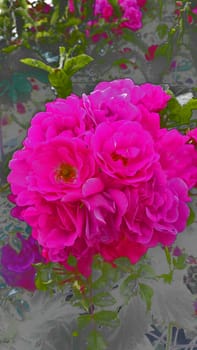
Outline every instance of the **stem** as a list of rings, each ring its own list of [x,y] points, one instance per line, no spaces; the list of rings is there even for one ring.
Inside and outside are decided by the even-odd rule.
[[[176,328],[176,324],[174,322],[170,322],[168,326],[167,333],[167,337],[166,348],[164,349],[169,350],[171,349],[172,335],[172,330],[175,325]]]

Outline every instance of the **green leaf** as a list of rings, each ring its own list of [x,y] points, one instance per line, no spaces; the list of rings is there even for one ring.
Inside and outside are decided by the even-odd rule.
[[[194,223],[195,219],[195,213],[191,207],[190,208],[190,213],[189,217],[187,221],[187,226],[188,226]]]
[[[165,283],[171,284],[173,279],[173,270],[172,270],[167,274],[162,274],[157,276],[158,278],[162,278]]]
[[[117,327],[120,323],[117,312],[113,311],[105,310],[101,310],[103,311],[99,311],[95,313],[94,313],[93,317],[95,321],[96,322],[100,325],[102,326],[111,327]]]
[[[27,58],[23,58],[25,59],[21,59],[20,61],[25,64],[36,68],[42,69],[50,73],[54,72],[53,71],[53,68],[48,65],[47,65],[43,62],[39,60],[35,59]]]
[[[139,276],[135,273],[131,274],[123,280],[123,281],[120,286],[120,292],[125,298],[125,302],[128,302],[131,296],[135,294],[136,292],[136,288],[137,286],[136,281],[138,277]]]
[[[155,57],[164,56],[168,58],[168,60],[171,58],[172,54],[172,47],[167,43],[165,43],[157,47],[156,51],[155,52]]]
[[[14,44],[15,45],[10,45],[2,49],[2,52],[6,53],[10,53],[16,50],[20,45]]]
[[[49,76],[48,76],[50,84],[54,87],[57,93],[58,97],[64,98],[70,95],[72,91],[72,82],[69,76],[61,69],[53,69],[53,71],[49,73]]]
[[[115,260],[115,264],[121,269],[121,268],[128,269],[128,271],[130,271],[132,266],[130,260],[126,257],[123,257],[119,258]]]
[[[54,9],[53,12],[52,17],[51,15],[50,25],[53,26],[57,23],[59,16],[59,6],[58,4],[52,9]]]
[[[157,32],[160,39],[162,39],[167,35],[168,31],[168,26],[165,24],[159,24],[156,29]]]
[[[104,340],[101,334],[99,333],[95,330],[93,330],[89,335],[87,341],[87,350],[105,350],[107,349],[107,345]]]
[[[77,260],[75,256],[69,255],[68,260],[69,261],[67,261],[69,265],[74,267],[75,266],[77,265]]]
[[[152,287],[151,287],[148,285],[141,283],[139,283],[139,291],[141,298],[145,301],[146,305],[147,312],[148,311],[151,309],[152,299],[154,293]]]
[[[186,262],[186,256],[187,255],[183,254],[181,255],[176,258],[174,256],[173,260],[173,264],[176,269],[181,270],[185,269],[187,265]]]
[[[112,6],[114,10],[116,16],[120,18],[122,17],[122,13],[120,7],[118,3],[118,0],[108,0],[108,1]]]
[[[64,64],[64,71],[67,75],[71,77],[73,75],[78,71],[83,68],[91,62],[93,61],[93,58],[85,54],[81,54],[81,55],[67,59]]]
[[[110,293],[106,292],[101,292],[103,293],[96,294],[93,298],[93,304],[94,304],[101,307],[110,306],[115,304],[116,302],[116,300]]]
[[[92,315],[88,314],[86,314],[78,316],[77,320],[78,328],[81,329],[85,328],[90,323],[92,319]]]
[[[37,272],[36,275],[35,280],[35,284],[37,289],[42,291],[46,291],[48,290],[48,286],[47,285],[43,283],[43,280],[40,272]]]
[[[181,115],[181,123],[187,124],[188,123],[189,123],[192,116],[192,112],[197,109],[197,99],[193,98],[191,99],[190,99],[187,103],[182,106]]]
[[[172,261],[171,253],[170,252],[168,247],[166,246],[165,245],[164,250],[167,262],[169,266],[170,267],[171,267]]]
[[[18,72],[14,73],[12,79],[13,87],[20,93],[28,94],[31,93],[32,89],[31,83],[28,81],[26,75],[22,73],[16,73]]]

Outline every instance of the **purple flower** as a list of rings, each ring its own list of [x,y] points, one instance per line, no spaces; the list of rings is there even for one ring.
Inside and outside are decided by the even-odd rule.
[[[30,291],[34,291],[36,289],[34,280],[36,271],[32,264],[45,261],[41,255],[40,256],[39,248],[37,243],[31,235],[27,240],[19,233],[17,233],[17,237],[21,242],[21,249],[19,253],[13,248],[8,244],[2,247],[1,251],[0,264],[0,272],[4,279],[7,284],[14,287],[21,287],[26,289]]]

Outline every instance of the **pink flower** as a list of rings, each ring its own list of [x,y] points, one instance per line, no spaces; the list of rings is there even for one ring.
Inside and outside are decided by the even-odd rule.
[[[18,113],[23,114],[26,112],[26,108],[25,108],[24,104],[19,102],[19,103],[16,104],[16,108]]]
[[[192,13],[193,13],[197,15],[197,7],[196,7],[192,9]]]
[[[96,0],[95,3],[94,12],[95,16],[100,15],[107,20],[113,15],[113,8],[110,3],[106,0]]]
[[[148,249],[147,247],[142,244],[135,242],[131,241],[127,238],[122,235],[122,239],[117,243],[115,243],[108,245],[102,244],[100,250],[101,255],[103,256],[106,261],[110,262],[114,262],[114,260],[119,258],[122,257],[127,257],[131,262],[131,264],[135,264],[139,261],[141,257],[145,255]]]
[[[154,59],[156,50],[157,50],[158,46],[159,45],[152,45],[148,47],[148,50],[146,54],[145,55],[146,60],[148,61],[152,61]]]
[[[122,23],[116,27],[118,31],[119,29],[121,34],[121,28],[126,28],[124,27],[131,29],[132,31],[136,31],[142,27],[142,14],[140,8],[145,5],[146,1],[142,0],[120,0],[118,1],[122,15],[122,19],[121,17]],[[95,16],[98,16],[105,19],[107,21],[111,20],[115,23],[117,19],[112,6],[108,0],[96,0],[95,3],[94,12]]]
[[[136,31],[142,28],[142,15],[141,11],[137,8],[132,6],[133,7],[128,7],[123,13],[123,21],[121,24],[121,28],[128,28],[132,30],[132,31]]]
[[[85,226],[84,231],[88,245],[92,247],[99,247],[101,243],[110,244],[114,242],[118,242],[121,237],[120,227],[122,222],[123,217],[126,212],[128,204],[127,199],[124,193],[117,189],[108,189],[108,191],[91,196],[83,200],[83,202],[87,209],[86,213],[85,222]]]
[[[108,123],[106,122],[102,123],[96,128],[95,135],[92,140],[93,151],[98,164],[102,172],[115,179],[120,183],[129,184],[134,184],[143,181],[147,181],[152,176],[154,164],[158,159],[158,155],[155,153],[153,141],[149,133],[143,129],[141,125],[137,122],[125,121],[119,121],[117,122]]]
[[[147,0],[137,0],[137,3],[139,7],[143,8],[146,4]]]
[[[72,247],[66,247],[60,250],[61,249],[51,248],[43,248],[42,254],[48,262],[58,262],[63,265],[66,269],[70,271],[74,271],[82,273],[85,277],[89,277],[92,271],[92,269],[91,268],[94,254],[95,254],[99,253],[93,248],[88,247],[84,239],[82,238],[77,238],[75,242]],[[70,266],[68,262],[68,259],[70,255],[74,256],[77,260],[77,266]]]
[[[59,98],[52,102],[46,103],[46,111],[37,113],[32,120],[30,128],[28,130],[27,138],[23,141],[24,146],[34,147],[44,141],[50,140],[55,137],[62,135],[63,137],[68,136],[76,136],[86,130],[84,120],[85,114],[85,110],[82,108],[80,100],[77,96],[71,95],[66,100]]]
[[[68,7],[70,12],[73,13],[75,10],[74,4],[74,0],[68,0]]]
[[[197,154],[195,144],[190,143],[188,137],[183,135],[177,130],[171,130],[161,129],[160,136],[157,144],[157,148],[160,155],[160,163],[168,178],[179,177],[184,180],[189,188],[190,189],[196,185],[197,175]],[[194,130],[194,136],[196,133],[195,128]]]
[[[71,138],[65,137],[61,136],[39,144],[33,149],[26,148],[20,151],[16,152],[10,164],[11,171],[8,177],[8,181],[12,182],[12,190],[14,194],[17,194],[19,189],[21,192],[16,202],[20,205],[26,205],[32,201],[34,201],[35,193],[39,193],[44,198],[48,200],[56,200],[61,198],[64,201],[80,198],[82,187],[86,180],[94,175],[95,165],[94,159],[91,155],[87,144],[78,138]],[[26,180],[18,189],[18,181],[20,182],[21,175],[25,174],[29,173],[29,176],[25,176]]]
[[[190,24],[194,23],[193,22],[193,16],[189,14],[187,16],[187,22]]]
[[[84,210],[81,206],[81,202],[71,203],[49,202],[42,200],[38,200],[35,204],[24,209],[22,214],[24,219],[32,228],[32,235],[39,243],[43,247],[49,249],[55,249],[58,251],[65,247],[71,247],[75,243],[76,239],[82,235],[84,224]]]
[[[125,63],[121,63],[119,64],[120,68],[126,70],[124,69],[128,69],[128,67]]]
[[[192,144],[196,146],[197,146],[197,128],[194,129],[187,132],[187,136],[189,137],[189,141],[188,139],[187,143]]]
[[[127,192],[128,203],[129,203],[127,212],[125,216],[123,228],[125,234],[130,240],[144,245],[148,247],[155,246],[159,242],[165,245],[171,244],[175,241],[177,234],[185,229],[188,217],[189,217],[189,209],[186,203],[191,200],[188,196],[188,188],[184,182],[179,178],[173,179],[167,182],[161,170],[157,169],[153,177],[142,187],[128,188]],[[130,213],[133,213],[131,217]]]
[[[145,94],[140,98],[140,102],[143,103],[146,108],[150,111],[154,112],[158,112],[165,108],[167,106],[167,102],[170,100],[171,96],[166,93],[162,88],[161,86],[153,86],[153,85],[149,83],[145,83],[140,86],[140,90]]]
[[[174,242],[178,234],[185,229],[189,214],[188,201],[189,203],[188,191],[197,184],[197,129],[191,130],[185,136],[176,130],[167,130],[160,127],[160,112],[165,108],[170,97],[162,88],[148,83],[137,86],[129,79],[121,79],[110,82],[100,82],[88,96],[84,94],[80,97],[73,95],[65,99],[58,99],[46,105],[46,111],[38,113],[32,120],[21,150],[17,150],[9,164],[11,170],[8,179],[12,193],[9,200],[16,205],[12,210],[12,215],[28,223],[32,229],[32,235],[42,248],[42,254],[48,261],[59,262],[68,269],[83,273],[86,277],[90,276],[92,260],[95,254],[99,254],[106,260],[112,262],[119,257],[128,257],[132,263],[136,263],[150,248],[159,244],[170,245]],[[74,267],[69,265],[69,255],[75,256],[78,264]],[[133,6],[138,7],[137,1],[133,1]],[[127,6],[131,1],[121,3]]]

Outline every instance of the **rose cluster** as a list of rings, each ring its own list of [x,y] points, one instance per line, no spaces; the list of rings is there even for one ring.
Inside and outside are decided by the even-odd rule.
[[[121,79],[110,82],[100,82],[89,95],[84,94],[80,97],[73,94],[65,99],[58,98],[54,101],[46,104],[46,111],[37,113],[33,118],[22,148],[15,152],[9,166],[11,170],[8,179],[11,186],[12,195],[11,199],[16,206],[12,211],[13,216],[25,221],[31,226],[33,236],[42,248],[42,253],[46,260],[60,263],[69,268],[68,259],[70,255],[76,257],[78,270],[87,277],[91,272],[92,257],[98,253],[107,261],[111,262],[120,257],[128,257],[132,263],[136,263],[150,248],[159,244],[170,245],[175,241],[177,234],[185,229],[189,213],[188,203],[190,199],[188,193],[197,183],[197,152],[196,148],[197,128],[191,131],[186,135],[182,135],[177,129],[169,130],[160,127],[160,117],[159,112],[165,108],[170,97],[161,87],[147,83],[137,86],[131,79]]]
[[[139,30],[142,26],[142,15],[141,8],[145,6],[146,2],[146,0],[118,0],[118,4],[120,8],[120,10],[122,14],[122,23],[120,24],[120,28],[128,28],[132,30],[133,31]],[[95,1],[94,12],[95,16],[97,16],[103,18],[107,21],[109,21],[113,18],[115,20],[117,19],[112,6],[108,0],[97,0]]]

